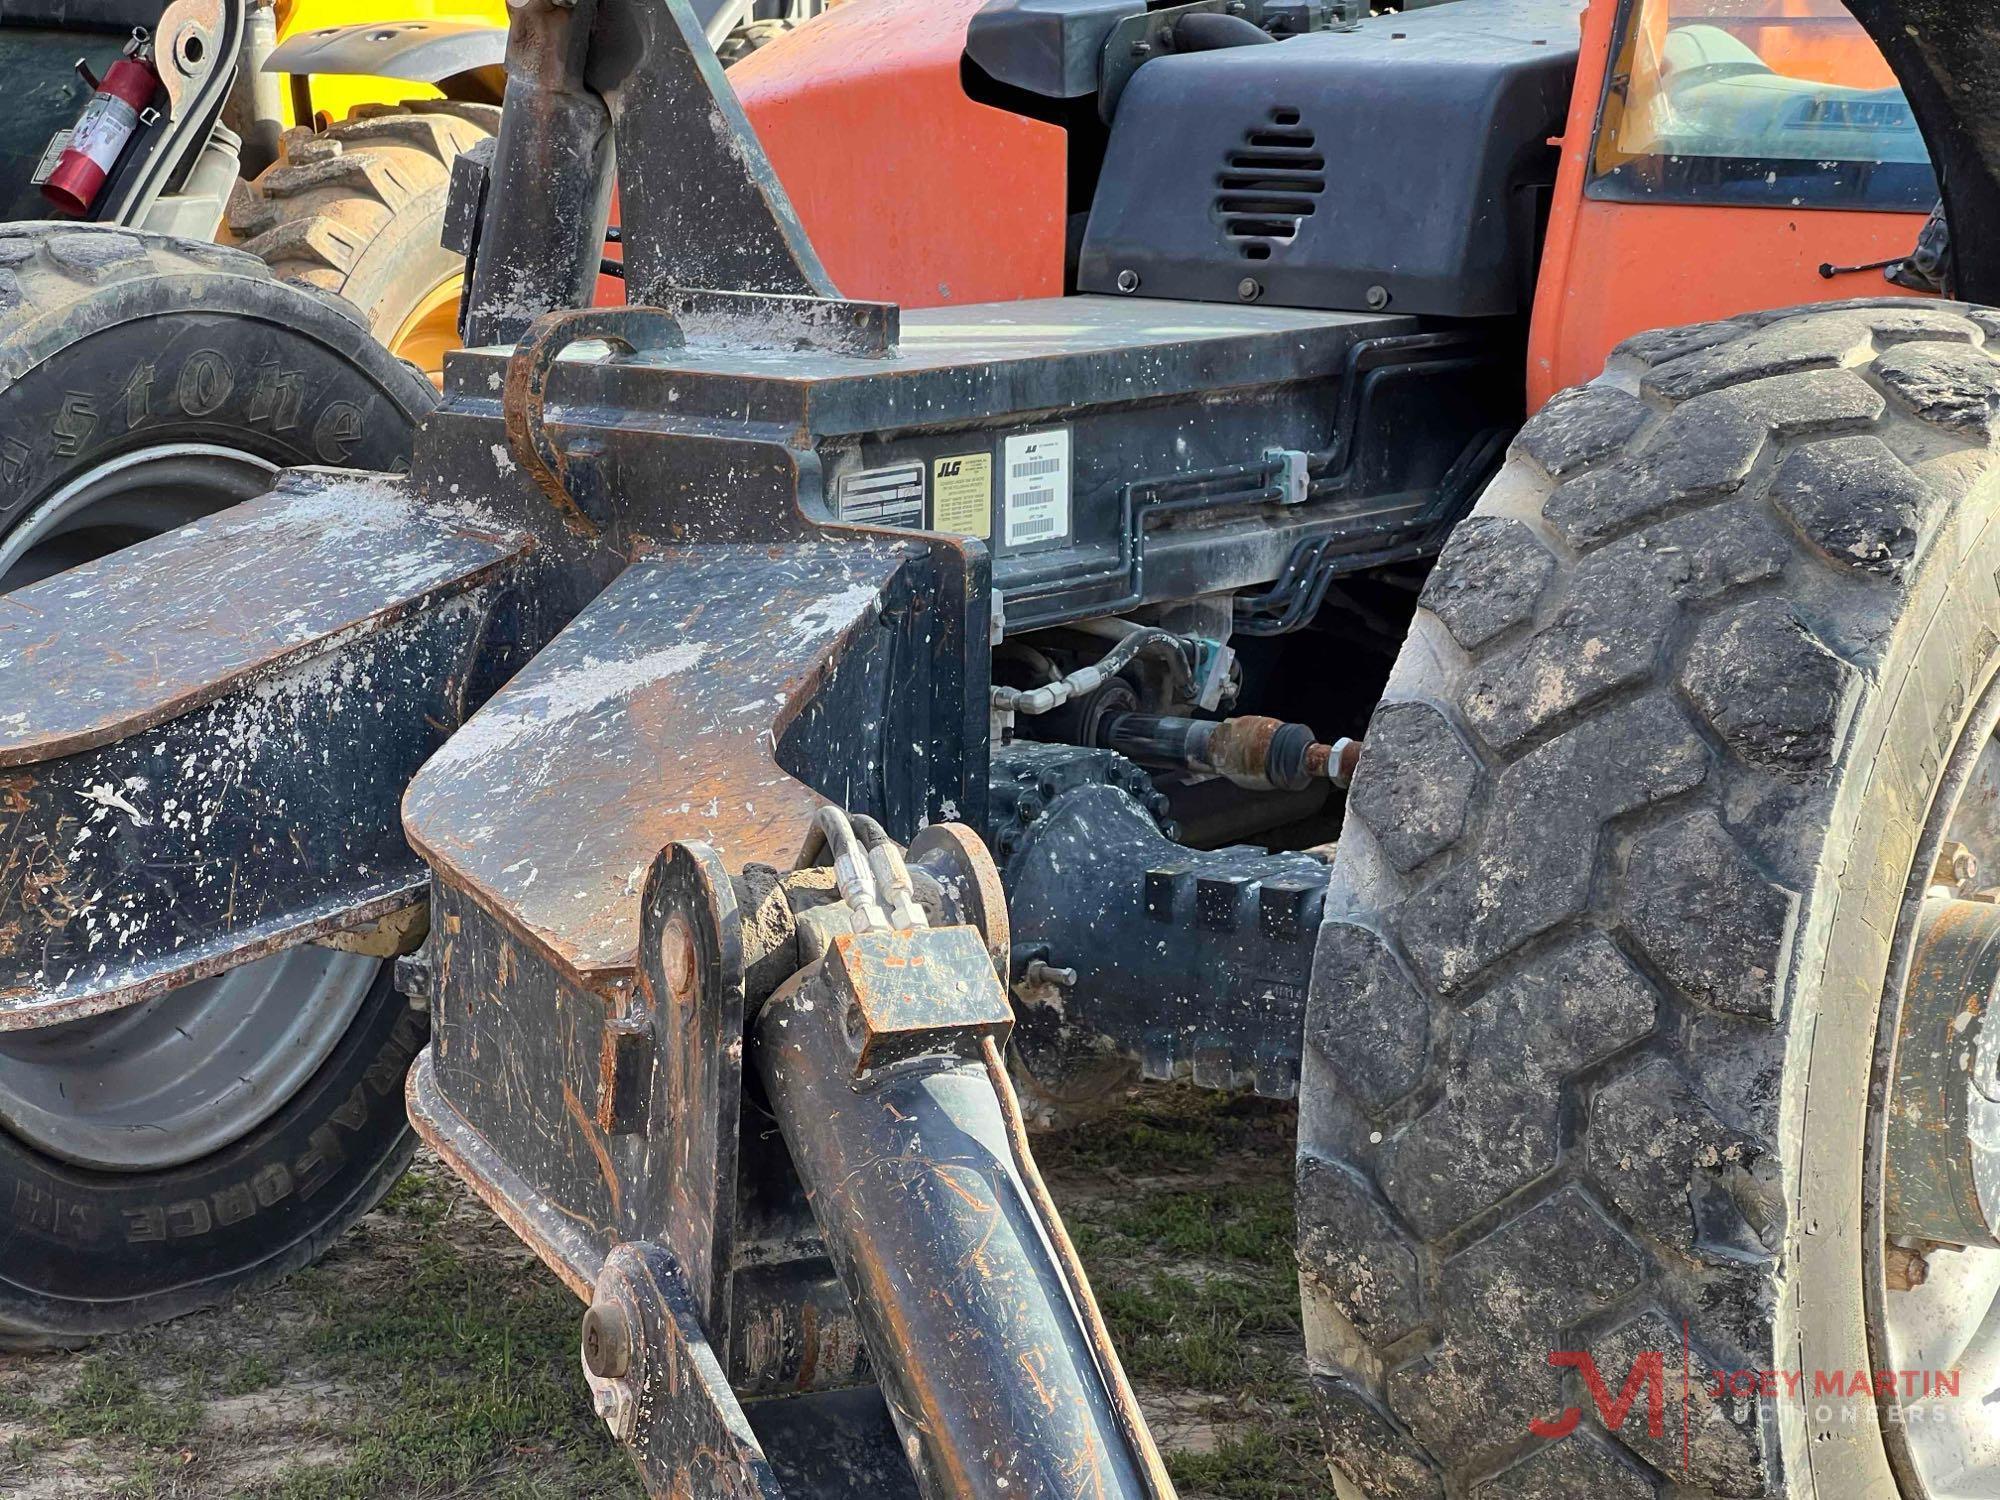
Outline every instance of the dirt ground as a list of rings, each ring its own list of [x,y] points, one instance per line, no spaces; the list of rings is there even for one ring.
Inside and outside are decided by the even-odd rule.
[[[35,1500],[120,1496],[307,1500],[641,1496],[624,1460],[585,1405],[575,1351],[579,1305],[452,1177],[427,1157],[322,1264],[255,1298],[77,1354],[0,1358],[0,1495]],[[1043,1141],[1038,1151],[1186,1500],[1331,1500],[1305,1387],[1292,1251],[1292,1111],[1279,1106],[1157,1087],[1091,1129]]]

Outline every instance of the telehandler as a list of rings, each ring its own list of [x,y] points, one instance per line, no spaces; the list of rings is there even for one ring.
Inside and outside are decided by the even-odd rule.
[[[686,0],[516,0],[497,148],[457,168],[446,229],[472,256],[461,334],[406,473],[372,472],[396,393],[337,397],[295,342],[219,362],[196,310],[166,318],[103,432],[134,433],[167,408],[321,445],[260,497],[0,598],[0,1322],[9,1342],[72,1341],[219,1299],[307,1261],[386,1188],[415,1130],[575,1292],[595,1408],[663,1497],[1164,1500],[1174,1491],[1032,1155],[1031,1117],[1080,1115],[1126,1071],[1297,1098],[1300,1289],[1333,1493],[1376,1500],[1620,1497],[1968,1500],[2000,1494],[2000,1030],[2000,682],[2000,312],[2000,3],[1968,0],[1461,0],[1372,17],[1319,0],[856,0],[723,75]],[[29,317],[0,346],[37,413],[0,434],[0,483],[29,485],[75,426],[62,363],[92,332]],[[114,292],[139,255],[197,255],[115,230],[0,231],[7,267],[72,266]],[[593,308],[616,160],[627,305]],[[277,961],[269,985],[219,1003],[203,984]]]

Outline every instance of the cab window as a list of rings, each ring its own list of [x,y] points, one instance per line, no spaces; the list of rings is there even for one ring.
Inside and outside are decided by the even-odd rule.
[[[1905,211],[1928,209],[1937,197],[1936,181],[1912,112],[1879,50],[1838,0],[1626,0],[1613,54],[1588,191],[1592,197],[1632,201]]]

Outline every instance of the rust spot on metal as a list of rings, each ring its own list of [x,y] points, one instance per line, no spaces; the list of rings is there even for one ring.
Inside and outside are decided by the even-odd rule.
[[[826,960],[829,975],[838,975],[852,997],[845,1025],[856,1075],[901,1057],[953,1050],[975,1057],[981,1039],[992,1035],[1004,1041],[1014,1023],[1011,1006],[992,975],[982,935],[967,926],[839,934],[832,943]]]
[[[604,1229],[531,1192],[513,1169],[450,1105],[436,1086],[432,1053],[422,1053],[406,1079],[406,1101],[411,1125],[455,1175],[470,1185],[478,1196],[581,1300],[590,1301],[601,1257],[590,1244]],[[558,1214],[574,1222],[564,1224]]]
[[[609,1196],[614,1215],[621,1212],[622,1187],[607,1147],[591,1115],[585,1108],[569,1084],[565,1082],[562,1087],[563,1102],[566,1110],[577,1125],[586,1143],[596,1159]]]
[[[569,456],[550,437],[546,426],[545,403],[549,378],[565,349],[581,341],[600,341],[627,355],[639,348],[677,347],[685,343],[677,320],[659,309],[647,307],[612,308],[560,309],[543,314],[532,323],[509,359],[503,389],[503,423],[511,452],[574,530],[594,537],[600,528],[579,505],[570,488]]]

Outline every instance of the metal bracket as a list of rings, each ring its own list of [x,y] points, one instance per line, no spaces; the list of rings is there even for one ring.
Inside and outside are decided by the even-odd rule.
[[[781,1485],[731,1388],[705,1333],[688,1283],[672,1253],[650,1242],[619,1245],[604,1262],[584,1324],[584,1367],[597,1409],[616,1438],[628,1445],[657,1494],[730,1500],[785,1500]]]
[[[838,294],[786,195],[687,0],[663,0],[653,4],[616,7],[594,41],[587,72],[610,109],[615,133],[628,288],[633,303],[661,303],[674,287],[692,286],[828,297]]]
[[[745,1028],[745,966],[737,895],[717,853],[701,843],[671,845],[654,860],[642,896],[639,989],[655,1019],[652,1032],[659,1042],[658,1075],[676,1160],[665,1184],[665,1202],[649,1210],[649,1221],[663,1225],[704,1326],[720,1347],[728,1348],[737,1208],[736,1187],[743,1066],[741,1039]]]
[[[673,288],[663,297],[691,341],[722,341],[737,349],[807,350],[865,357],[886,357],[898,348],[901,311],[895,303],[859,301],[829,297]]]
[[[628,356],[646,349],[675,349],[686,342],[679,322],[668,312],[647,306],[604,309],[560,309],[538,317],[509,359],[503,394],[503,414],[510,450],[573,527],[593,534],[603,529],[607,519],[594,486],[579,498],[572,488],[572,455],[558,448],[548,435],[545,418],[546,385],[558,361],[574,343],[597,340]]]

